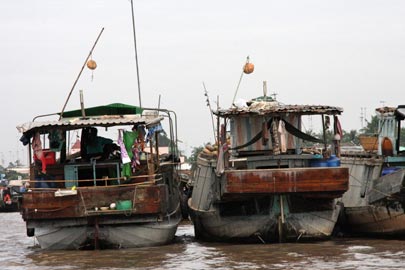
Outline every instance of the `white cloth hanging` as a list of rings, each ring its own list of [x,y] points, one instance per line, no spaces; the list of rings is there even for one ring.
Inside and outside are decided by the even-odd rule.
[[[287,152],[287,130],[286,132],[284,121],[279,121],[278,134],[279,132],[280,140],[280,146],[282,154]]]

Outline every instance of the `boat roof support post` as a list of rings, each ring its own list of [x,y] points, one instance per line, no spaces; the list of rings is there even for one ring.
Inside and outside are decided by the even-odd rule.
[[[150,154],[148,159],[147,160],[148,168],[149,180],[152,180],[152,176],[154,173],[155,168],[154,167],[153,149],[153,144],[151,139],[149,142]]]
[[[321,114],[322,118],[322,123],[323,135],[324,147],[324,151],[328,150],[327,149],[326,136],[325,118],[324,120],[325,116],[324,114]]]
[[[156,132],[155,135],[155,144],[156,160],[156,164],[158,168],[159,166],[159,132]]]
[[[396,142],[396,148],[395,146],[397,154],[401,153],[400,152],[400,146],[401,140],[400,142],[401,134],[401,121],[399,118],[398,121],[397,135]]]
[[[29,139],[28,148],[28,158],[27,160],[29,165],[31,165],[32,161],[31,158],[32,154],[31,145],[31,139]]]

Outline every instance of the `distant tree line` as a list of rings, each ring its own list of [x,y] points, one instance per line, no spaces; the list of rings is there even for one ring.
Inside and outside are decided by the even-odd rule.
[[[5,176],[3,178],[11,180],[19,179],[17,178],[20,177],[23,179],[24,179],[28,178],[28,174],[26,174],[20,173],[14,170],[13,169],[13,168],[22,166],[22,164],[19,159],[14,162],[9,162],[9,165],[6,167],[2,167],[4,166],[0,165],[0,174]]]

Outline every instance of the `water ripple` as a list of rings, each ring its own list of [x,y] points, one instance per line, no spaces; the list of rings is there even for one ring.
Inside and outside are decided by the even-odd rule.
[[[222,270],[235,269],[239,270],[246,269],[305,270],[303,269],[326,270],[332,269],[341,270],[383,270],[404,269],[405,261],[405,241],[395,240],[369,239],[337,239],[329,241],[311,243],[261,244],[232,244],[199,242],[194,239],[194,234],[192,225],[188,223],[182,224],[177,231],[174,243],[166,246],[133,249],[88,251],[44,251],[37,246],[32,238],[25,237],[25,225],[18,213],[0,213],[4,225],[0,227],[0,234],[7,245],[2,251],[0,259],[1,270],[63,270],[67,269],[80,270],[88,269],[107,270],[124,270],[129,269],[152,270],[174,269],[189,270],[193,269]]]

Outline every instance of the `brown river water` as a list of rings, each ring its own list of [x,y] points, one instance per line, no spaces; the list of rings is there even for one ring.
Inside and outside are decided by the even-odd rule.
[[[232,244],[199,242],[195,240],[192,225],[185,223],[179,227],[174,243],[166,246],[133,249],[82,251],[45,251],[40,249],[33,238],[28,238],[25,234],[25,225],[18,213],[0,213],[0,239],[3,247],[0,254],[0,270],[40,270],[75,269],[79,270],[90,269],[109,269],[113,270],[126,269],[251,269],[357,269],[365,270],[374,269],[405,269],[405,240],[391,240],[348,238],[339,238],[328,241],[307,243],[265,244]]]

